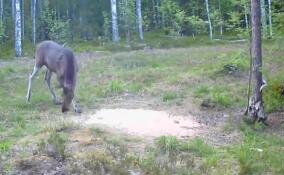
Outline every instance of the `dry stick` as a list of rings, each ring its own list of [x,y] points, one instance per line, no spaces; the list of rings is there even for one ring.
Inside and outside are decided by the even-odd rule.
[[[251,46],[251,37],[250,39],[250,63],[249,78],[248,86],[247,95],[247,106],[246,110],[244,114],[246,115],[248,114],[249,106],[250,96],[251,88],[251,84],[252,70],[252,61]]]
[[[252,35],[251,31],[249,31],[250,43],[250,48],[249,46],[250,52],[250,63],[249,78],[248,86],[247,95],[247,107],[245,112],[244,115],[248,115],[249,105],[250,105],[249,102],[250,100],[251,86],[252,70],[252,58],[253,60],[252,55]],[[251,24],[251,20],[250,23],[250,29],[252,28]]]

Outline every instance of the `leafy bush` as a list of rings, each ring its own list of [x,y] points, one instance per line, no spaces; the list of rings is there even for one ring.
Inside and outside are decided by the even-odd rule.
[[[264,90],[264,95],[265,107],[267,112],[273,112],[277,111],[282,110],[284,109],[284,82],[279,81],[279,79],[277,80],[272,81],[270,85]]]
[[[70,37],[69,36],[70,31],[69,22],[68,20],[64,21],[60,19],[57,19],[56,16],[55,11],[49,9],[49,1],[43,1],[43,11],[40,13],[42,13],[40,16],[40,26],[43,30],[45,37],[44,39],[50,39],[58,42],[63,44],[63,43],[67,42]]]

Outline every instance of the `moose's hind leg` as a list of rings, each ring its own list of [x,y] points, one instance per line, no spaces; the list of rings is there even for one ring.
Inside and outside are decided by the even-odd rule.
[[[74,98],[72,101],[72,105],[74,109],[75,112],[78,113],[82,113],[82,110],[81,109],[75,100]]]
[[[51,87],[51,79],[52,73],[51,71],[47,69],[45,76],[45,80],[47,84],[49,90],[51,94],[53,102],[55,105],[61,105],[62,103],[57,97]]]
[[[33,69],[33,72],[30,74],[28,84],[28,88],[26,98],[27,102],[30,102],[31,95],[32,81],[35,75],[36,75],[40,68],[35,65]]]

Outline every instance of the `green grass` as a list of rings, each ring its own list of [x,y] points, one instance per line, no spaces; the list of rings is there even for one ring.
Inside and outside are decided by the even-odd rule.
[[[214,86],[207,87],[209,86],[199,85],[201,86],[197,86],[193,93],[194,93],[194,96],[200,98],[204,99],[208,99],[214,103],[215,104],[220,106],[221,107],[230,107],[230,106],[235,104],[236,101],[233,100],[237,98],[233,93],[231,93],[230,89],[224,86],[212,85]]]
[[[105,102],[110,103],[129,93],[136,97],[144,96],[153,100],[164,109],[171,107],[181,109],[187,108],[188,103],[193,101],[198,104],[205,99],[210,99],[220,110],[231,111],[242,109],[246,102],[246,77],[248,69],[249,57],[246,46],[238,44],[230,44],[207,42],[201,47],[202,41],[185,38],[178,40],[153,33],[145,37],[152,47],[168,49],[161,49],[108,53],[86,60],[79,58],[83,66],[80,71],[76,96],[86,111],[92,110]],[[85,168],[95,172],[103,166],[105,171],[123,175],[129,166],[132,170],[138,169],[145,174],[271,174],[283,174],[284,153],[283,148],[284,143],[283,138],[278,137],[262,128],[251,129],[245,125],[236,131],[242,134],[239,142],[224,146],[216,146],[208,144],[206,140],[199,138],[184,141],[174,137],[161,137],[141,154],[137,154],[128,143],[137,144],[125,139],[111,137],[105,133],[95,129],[91,131],[94,138],[91,147],[95,145],[97,150],[92,150],[89,156],[79,155],[78,161],[82,160]],[[9,155],[14,144],[24,148],[23,142],[34,143],[39,143],[44,151],[47,144],[53,144],[61,158],[74,158],[66,152],[66,146],[70,146],[69,135],[80,127],[63,119],[59,107],[52,104],[50,95],[43,80],[44,71],[40,72],[33,82],[32,100],[30,104],[25,103],[25,96],[27,85],[27,76],[32,68],[25,65],[19,65],[14,61],[7,61],[0,71],[0,154]],[[265,45],[264,64],[264,73],[269,85],[264,91],[265,108],[269,112],[279,111],[283,110],[284,100],[279,90],[283,85],[283,50],[275,44]],[[103,49],[107,50],[101,46],[91,45],[87,42],[72,45],[78,51],[91,51]],[[242,74],[238,77],[219,72],[224,70],[224,64],[236,66]],[[48,134],[40,144],[40,138],[36,136]],[[120,50],[120,45],[108,50],[117,51]],[[155,37],[158,36],[156,41],[150,39]],[[130,46],[129,51],[136,46]],[[60,95],[58,89],[56,94]]]
[[[237,158],[240,168],[240,174],[258,174],[266,172],[271,172],[274,174],[283,174],[284,172],[283,164],[284,160],[283,156],[284,154],[284,150],[282,150],[282,145],[283,147],[284,142],[283,138],[282,138],[268,134],[262,129],[258,130],[254,130],[246,126],[242,126],[243,134],[244,139],[242,144],[234,146],[230,148],[229,153],[231,153]]]
[[[178,98],[178,94],[176,92],[168,91],[169,92],[165,92],[163,95],[163,101],[166,102],[173,100],[177,98]]]

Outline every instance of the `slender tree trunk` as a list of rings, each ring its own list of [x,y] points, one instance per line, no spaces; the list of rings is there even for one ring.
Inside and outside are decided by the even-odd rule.
[[[213,37],[212,26],[210,16],[210,14],[208,0],[205,0],[206,6],[207,15],[208,19],[209,30],[210,36],[211,41]]]
[[[262,33],[264,37],[266,37],[267,31],[267,26],[266,11],[265,4],[265,0],[260,0],[261,2],[261,17],[262,31],[263,29]]]
[[[141,0],[136,0],[136,4],[137,20],[138,26],[139,36],[142,41],[144,39],[143,32],[143,27],[142,23],[143,23],[142,17],[141,6]]]
[[[12,18],[14,21],[15,17],[15,0],[11,0],[12,2],[11,7],[12,5],[11,9],[12,7]]]
[[[22,0],[15,0],[15,51],[16,57],[20,57],[22,54],[22,43],[21,28],[22,28],[21,23],[22,25],[21,18],[21,5],[20,1]]]
[[[157,20],[156,9],[156,5],[155,0],[152,0],[152,4],[153,10],[152,8],[153,14],[153,21],[154,27],[156,30],[157,26]]]
[[[272,13],[271,4],[272,0],[268,0],[269,10],[269,26],[270,32],[270,36],[271,38],[273,34],[272,21]]]
[[[222,37],[223,33],[223,19],[221,5],[221,0],[218,0],[219,9],[221,21],[220,30],[220,34]]]
[[[158,26],[164,28],[165,27],[164,16],[163,12],[160,12],[160,4],[161,4],[160,0],[156,0],[156,8],[157,16],[156,14],[157,22]]]
[[[128,17],[129,13],[128,15],[127,10],[124,10],[123,13],[122,18],[126,18],[124,19],[125,23],[125,28],[126,42],[129,43],[131,39],[130,29],[129,20],[129,15]],[[122,7],[126,9],[130,8],[128,6],[128,0],[124,0],[124,7]]]
[[[245,2],[244,6],[245,12],[245,20],[246,28],[248,31],[249,28],[248,15],[247,5]]]
[[[36,10],[37,0],[32,0],[32,17],[33,31],[33,43],[35,46],[36,42]]]
[[[0,28],[4,27],[3,26],[3,8],[4,10],[3,5],[3,0],[0,0]]]
[[[113,42],[118,42],[119,40],[118,24],[117,19],[117,5],[116,0],[111,0],[111,4],[112,18],[112,36]]]
[[[32,20],[33,16],[33,0],[30,0],[30,17]]]
[[[58,0],[56,4],[56,10],[57,18],[59,21],[60,17],[60,8],[58,2]]]
[[[164,28],[166,27],[165,15],[164,12],[161,12],[159,16],[159,22],[160,20],[159,24],[160,23],[163,29]],[[157,6],[158,10],[157,8],[158,12],[159,12],[160,9],[163,2],[162,1],[164,0],[158,0],[157,2]]]
[[[25,20],[24,22],[25,18],[24,15],[25,17],[24,11],[24,7],[25,3],[24,5],[24,0],[21,0],[21,12],[22,26],[22,40],[24,40],[25,30],[25,24],[24,26],[25,22]]]
[[[252,65],[252,69],[253,93],[251,98],[250,99],[250,103],[248,111],[250,113],[248,113],[250,117],[254,121],[258,120],[259,121],[265,121],[266,118],[263,105],[262,92],[263,79],[262,78],[262,51],[261,30],[261,10],[260,1],[258,0],[251,0],[251,5],[252,37],[251,44]]]

